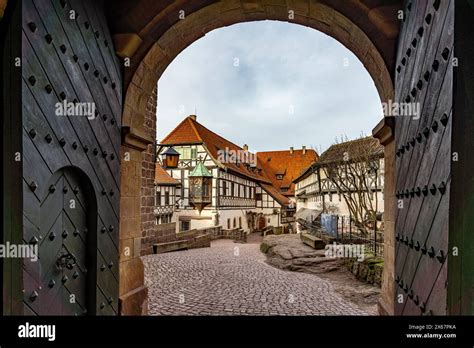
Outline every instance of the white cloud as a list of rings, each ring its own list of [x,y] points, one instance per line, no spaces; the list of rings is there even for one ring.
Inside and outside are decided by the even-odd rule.
[[[345,133],[349,138],[358,137],[361,133],[370,134],[372,129],[383,116],[379,97],[372,79],[359,60],[339,42],[316,30],[293,24],[270,21],[261,21],[234,25],[213,31],[187,48],[171,63],[158,82],[158,140],[163,139],[184,117],[197,111],[199,122],[237,144],[247,143],[254,150],[286,149],[293,145],[296,149],[302,145],[326,148],[333,143],[335,137]],[[184,113],[180,113],[180,106],[184,106]],[[343,66],[346,59],[348,66]]]

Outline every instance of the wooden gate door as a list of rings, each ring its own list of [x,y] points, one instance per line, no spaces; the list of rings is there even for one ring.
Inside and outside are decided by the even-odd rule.
[[[40,215],[40,230],[44,232],[43,238],[38,242],[40,259],[39,266],[41,287],[28,294],[31,300],[37,297],[36,301],[30,301],[33,308],[37,314],[62,315],[79,315],[87,313],[90,302],[90,296],[94,296],[89,285],[88,274],[89,270],[94,274],[94,259],[88,258],[86,254],[88,247],[93,248],[94,231],[89,229],[95,214],[93,210],[94,206],[92,198],[88,196],[80,182],[80,178],[73,170],[68,169],[58,171],[51,179],[49,188],[41,202]],[[31,278],[25,277],[26,282]],[[30,286],[25,283],[26,289]]]
[[[400,35],[396,71],[396,102],[420,108],[418,114],[396,116],[396,182],[397,212],[395,238],[397,242],[396,249],[395,282],[396,280],[395,315],[424,315],[428,314],[443,315],[447,310],[447,269],[451,159],[451,130],[453,70],[454,1],[429,0],[408,2],[405,11],[405,17]]]
[[[259,216],[258,219],[258,230],[264,230],[266,226],[266,220],[265,216]]]
[[[121,122],[122,105],[121,72],[113,47],[101,1],[93,0],[24,0],[22,12],[22,96],[23,114],[22,118],[23,214],[23,240],[39,247],[39,262],[25,260],[22,281],[24,314],[85,314],[114,315],[118,313],[118,255]]]

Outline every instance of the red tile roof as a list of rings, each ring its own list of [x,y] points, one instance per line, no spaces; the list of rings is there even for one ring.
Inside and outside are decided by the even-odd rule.
[[[160,142],[165,145],[203,144],[207,149],[215,161],[221,164],[221,166],[236,173],[258,181],[270,183],[266,176],[251,169],[243,163],[240,164],[232,163],[233,161],[223,163],[217,159],[220,157],[218,153],[219,150],[226,151],[234,150],[235,151],[245,151],[240,147],[208,129],[199,123],[192,117],[187,117],[166,137]]]
[[[260,182],[265,189],[278,201],[282,204],[289,204],[288,196],[294,196],[294,185],[292,182],[298,175],[318,160],[318,155],[315,150],[309,149],[305,150],[258,152],[257,155],[257,171],[250,168],[244,164],[238,164],[230,162],[223,163],[219,160],[218,150],[226,150],[244,151],[241,147],[231,142],[208,129],[196,121],[195,117],[189,116],[182,121],[171,133],[162,140],[162,145],[178,145],[201,144],[208,150],[213,159],[223,167],[229,170]],[[283,180],[276,180],[276,174],[283,175]],[[288,189],[284,192],[280,191],[282,187]]]
[[[293,180],[299,176],[304,171],[317,161],[319,157],[315,150],[309,149],[304,150],[300,149],[291,151],[289,150],[280,151],[258,152],[257,154],[259,162],[264,169],[267,176],[271,181],[273,186],[282,194],[286,196],[294,196],[294,185]],[[278,180],[275,176],[283,174],[283,180]],[[281,191],[281,188],[287,188],[287,191]]]
[[[162,140],[161,144],[172,145],[197,144],[203,143],[203,140],[198,133],[194,123],[198,123],[191,117],[187,117],[170,133]]]
[[[156,165],[155,174],[155,183],[158,185],[176,185],[180,184],[180,181],[171,177],[160,165]]]

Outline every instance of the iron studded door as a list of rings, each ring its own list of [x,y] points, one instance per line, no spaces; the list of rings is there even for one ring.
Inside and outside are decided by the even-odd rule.
[[[418,113],[411,112],[410,115],[396,115],[396,185],[397,211],[395,236],[396,242],[395,278],[396,286],[395,301],[395,315],[445,315],[447,310],[447,268],[449,225],[449,211],[451,176],[451,144],[453,65],[454,1],[430,1],[408,1],[399,41],[396,73],[396,102],[418,109]]]
[[[74,179],[70,172],[62,170],[55,176],[41,204],[41,230],[45,231],[45,235],[39,243],[39,249],[41,269],[41,295],[39,301],[38,314],[59,315],[79,315],[87,313],[88,297],[93,294],[87,293],[87,273],[92,260],[87,260],[86,255],[88,234],[87,217],[89,207],[82,188],[74,183]]]
[[[119,304],[119,279],[120,163],[122,96],[122,80],[120,64],[116,55],[106,19],[102,0],[22,0],[22,143],[23,225],[22,238],[25,242],[39,245],[39,263],[24,259],[22,280],[23,300],[23,315],[47,314],[70,314],[117,315]],[[75,200],[75,209],[70,208],[71,200]]]

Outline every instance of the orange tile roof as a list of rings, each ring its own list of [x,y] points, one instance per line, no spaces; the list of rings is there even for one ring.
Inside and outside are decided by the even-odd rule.
[[[198,123],[191,117],[186,117],[179,125],[175,127],[173,131],[166,136],[161,142],[162,144],[169,145],[197,144],[203,143],[203,140],[198,133],[194,123]]]
[[[178,145],[201,144],[206,147],[213,159],[229,170],[260,182],[265,188],[276,199],[284,204],[290,203],[287,197],[294,195],[294,185],[292,181],[312,164],[318,160],[318,154],[313,149],[307,149],[303,155],[303,149],[290,151],[291,150],[262,152],[257,152],[257,167],[260,171],[255,171],[243,164],[238,164],[230,162],[223,163],[219,161],[218,150],[227,150],[244,151],[241,147],[231,142],[208,129],[196,121],[195,117],[189,116],[182,121],[172,132],[160,142],[164,145]],[[276,180],[276,174],[283,174],[283,180]],[[289,188],[284,192],[280,191],[282,187]]]
[[[155,170],[155,183],[158,185],[176,185],[180,184],[180,181],[171,177],[161,166],[157,164]]]
[[[229,170],[255,180],[263,182],[270,183],[267,177],[263,174],[254,171],[242,163],[240,164],[229,162],[224,163],[218,160],[220,156],[219,157],[218,150],[227,151],[225,150],[244,151],[241,147],[231,142],[208,129],[199,123],[192,117],[187,117],[166,137],[160,142],[165,145],[203,144],[206,147],[213,159]]]
[[[282,194],[286,196],[294,196],[294,185],[293,180],[314,163],[318,161],[319,157],[315,150],[309,149],[304,150],[300,149],[291,151],[290,150],[278,151],[258,152],[257,154],[259,162],[262,166],[267,176],[271,181],[273,186]],[[278,180],[275,175],[284,173],[283,180]],[[288,190],[283,192],[280,188],[288,188]]]

